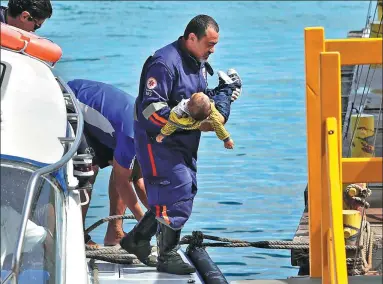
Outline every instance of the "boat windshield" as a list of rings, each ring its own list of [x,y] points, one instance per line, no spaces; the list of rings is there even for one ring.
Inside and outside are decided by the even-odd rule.
[[[19,278],[20,283],[59,283],[62,276],[63,271],[61,263],[62,255],[62,239],[61,234],[63,219],[63,196],[60,187],[55,178],[48,175],[39,180],[34,198],[30,217],[28,221],[23,245]],[[27,185],[32,172],[37,169],[24,163],[10,162],[2,160],[1,165],[1,243],[1,273],[2,279],[8,275],[11,269],[12,259],[16,245],[22,218],[22,213]]]

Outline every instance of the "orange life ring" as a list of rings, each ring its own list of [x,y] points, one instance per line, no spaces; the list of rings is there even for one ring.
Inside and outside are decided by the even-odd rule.
[[[34,34],[6,24],[1,23],[1,36],[0,38],[1,46],[17,51],[21,51],[29,55],[37,58],[51,63],[55,63],[61,58],[62,54],[62,49],[56,44],[46,38],[42,38]]]

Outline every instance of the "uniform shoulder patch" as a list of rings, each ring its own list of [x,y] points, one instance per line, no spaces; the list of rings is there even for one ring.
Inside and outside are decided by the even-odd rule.
[[[148,78],[146,85],[147,89],[151,90],[155,88],[157,86],[157,82],[155,78],[153,77],[149,77],[151,78]]]

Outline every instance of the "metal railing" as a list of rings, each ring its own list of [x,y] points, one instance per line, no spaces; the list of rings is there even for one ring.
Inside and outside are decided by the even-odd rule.
[[[338,144],[338,140],[340,135],[337,128],[338,124],[337,120],[333,117],[326,119],[326,167],[328,179],[328,188],[327,192],[329,200],[327,208],[323,208],[329,213],[330,221],[327,231],[325,227],[327,256],[328,264],[326,274],[328,275],[327,278],[332,283],[346,284],[348,280],[347,277],[345,242],[343,235],[343,229],[342,206],[343,202],[342,193],[342,186],[339,166],[340,164]]]
[[[336,184],[344,182],[382,182],[382,158],[342,158],[341,103],[341,65],[382,64],[382,38],[345,39],[325,40],[323,27],[305,28],[305,51],[306,85],[307,131],[308,181],[308,202],[310,251],[310,277],[322,277],[322,283],[347,283],[347,274],[345,258],[343,262],[344,240],[342,214],[342,201],[337,199],[333,200],[332,195],[338,196],[341,192],[341,187],[337,188]],[[328,118],[334,118],[331,123],[336,136],[331,137],[331,154],[328,153],[326,135],[326,123]],[[338,171],[339,178],[335,175]]]
[[[64,154],[60,160],[55,163],[39,169],[32,173],[27,186],[26,196],[24,200],[21,225],[17,239],[16,246],[13,256],[11,270],[2,283],[7,283],[12,280],[12,283],[17,284],[20,270],[22,248],[23,248],[27,223],[31,212],[31,208],[39,178],[46,174],[54,172],[62,167],[75,155],[80,143],[84,125],[83,116],[74,95],[71,90],[63,80],[59,78],[57,78],[58,83],[64,88],[63,93],[64,99],[68,100],[68,98],[73,105],[75,114],[68,114],[67,120],[77,118],[78,124],[74,140],[72,137],[58,138],[64,145],[68,145],[68,143],[72,143],[71,147],[65,147]]]

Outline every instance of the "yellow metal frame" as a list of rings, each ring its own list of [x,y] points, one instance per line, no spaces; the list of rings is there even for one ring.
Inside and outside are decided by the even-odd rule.
[[[382,38],[325,40],[323,28],[319,27],[305,28],[305,54],[306,88],[307,130],[308,172],[308,200],[310,251],[310,277],[322,277],[322,283],[338,283],[347,284],[347,273],[345,259],[342,212],[342,183],[365,182],[382,182],[382,158],[342,158],[341,123],[341,65],[376,64],[382,64]],[[330,129],[334,134],[330,137],[326,134]]]
[[[347,277],[346,254],[345,249],[345,241],[343,235],[343,220],[342,207],[343,201],[342,194],[341,179],[339,165],[341,165],[339,157],[339,139],[341,135],[338,128],[339,124],[334,117],[326,118],[326,175],[328,176],[327,185],[327,191],[325,190],[329,198],[329,201],[324,208],[323,212],[329,212],[329,219],[330,223],[328,227],[322,227],[325,238],[323,240],[325,241],[324,248],[326,248],[327,254],[327,260],[324,256],[327,265],[322,272],[322,283],[333,283],[346,284],[348,280]]]

